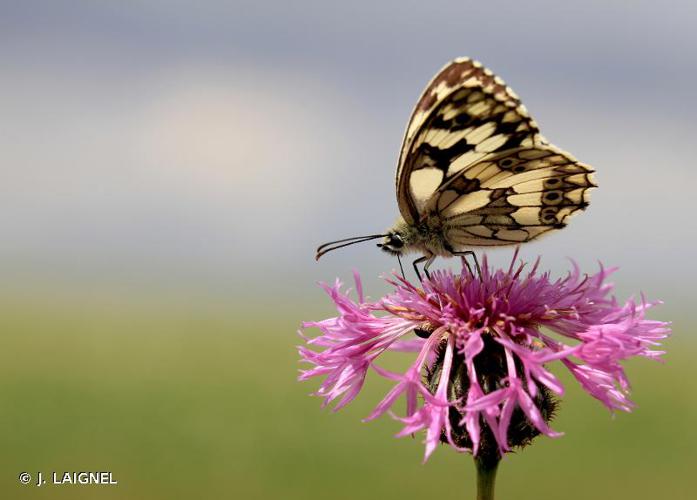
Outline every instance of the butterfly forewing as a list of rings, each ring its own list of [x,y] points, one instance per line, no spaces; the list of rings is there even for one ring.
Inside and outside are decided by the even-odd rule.
[[[397,173],[397,195],[400,211],[407,223],[414,224],[430,216],[441,218],[447,231],[444,235],[453,249],[479,245],[505,245],[528,241],[550,230],[562,227],[569,216],[587,205],[588,189],[594,186],[589,167],[578,162],[570,155],[548,144],[516,95],[497,77],[479,63],[466,59],[457,59],[441,70],[427,87],[418,102],[407,127]]]

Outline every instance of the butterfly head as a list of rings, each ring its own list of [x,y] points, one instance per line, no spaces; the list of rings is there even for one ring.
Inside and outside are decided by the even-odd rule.
[[[377,234],[347,238],[326,243],[318,247],[315,258],[317,260],[327,253],[334,250],[359,243],[377,239],[382,239],[381,243],[376,244],[379,248],[393,256],[399,256],[422,245],[423,235],[419,233],[422,228],[406,223],[401,217],[394,226],[384,234]]]
[[[390,231],[384,238],[382,242],[377,244],[377,246],[386,252],[392,255],[400,255],[404,250],[405,243],[402,234],[396,231]]]

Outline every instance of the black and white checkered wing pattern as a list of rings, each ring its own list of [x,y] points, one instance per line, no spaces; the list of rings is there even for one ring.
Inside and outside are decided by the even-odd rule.
[[[513,244],[530,240],[550,230],[562,227],[568,217],[588,204],[588,190],[594,186],[591,169],[563,151],[548,144],[516,95],[503,81],[479,63],[468,59],[457,59],[443,68],[429,84],[417,103],[408,125],[401,152],[396,181],[398,204],[403,217],[409,224],[416,224],[429,217],[441,218],[448,242],[455,249],[471,246]]]

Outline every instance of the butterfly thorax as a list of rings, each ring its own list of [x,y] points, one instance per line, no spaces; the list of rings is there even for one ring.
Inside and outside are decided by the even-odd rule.
[[[442,219],[432,215],[415,224],[410,224],[400,217],[396,223],[388,232],[380,246],[382,250],[393,255],[399,255],[411,253],[419,253],[427,255],[452,256],[452,250],[445,237],[444,225]]]

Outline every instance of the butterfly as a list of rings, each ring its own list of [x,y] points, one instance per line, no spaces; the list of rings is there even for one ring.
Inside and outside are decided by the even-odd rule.
[[[447,257],[473,255],[472,247],[509,245],[518,245],[564,227],[571,216],[589,206],[589,190],[597,186],[593,179],[593,169],[547,141],[517,95],[497,76],[477,61],[467,58],[457,58],[443,67],[428,84],[418,100],[409,120],[404,136],[396,174],[396,195],[401,216],[393,227],[385,233],[342,239],[323,244],[317,250],[316,259],[330,251],[361,242],[382,238],[377,247],[395,256],[416,252],[423,255],[412,263],[420,279],[418,264],[423,262],[425,272],[437,256]]]

